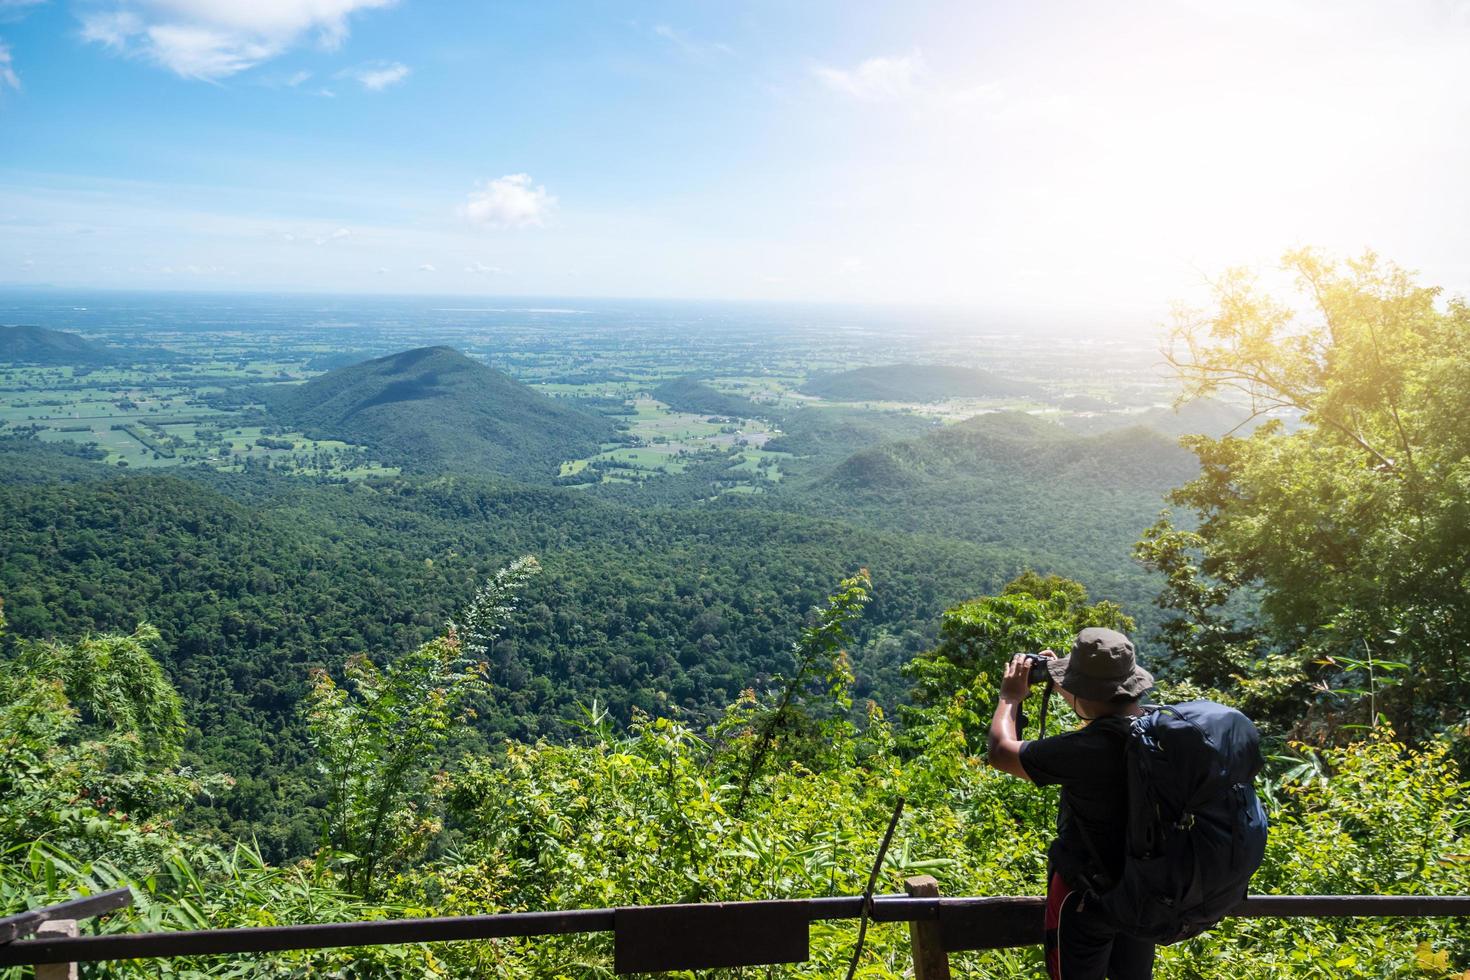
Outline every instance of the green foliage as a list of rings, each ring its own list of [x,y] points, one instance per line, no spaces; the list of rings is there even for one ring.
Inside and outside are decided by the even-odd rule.
[[[606,732],[589,746],[512,745],[503,761],[473,760],[458,778],[450,801],[463,835],[457,852],[402,881],[413,901],[458,911],[557,908],[855,894],[861,890],[896,795],[918,801],[919,812],[905,817],[880,875],[879,892],[899,891],[904,876],[930,872],[955,889],[983,866],[990,893],[1020,893],[1038,888],[1044,864],[1045,823],[1017,784],[1000,780],[974,762],[962,763],[966,775],[939,795],[928,795],[870,727],[852,733],[866,761],[814,770],[780,752],[759,778],[744,815],[734,812],[745,755],[733,746],[723,749],[673,721],[638,721],[627,733]],[[538,940],[517,950],[459,947],[454,961],[464,974],[599,977],[611,966],[611,945],[606,936]],[[844,968],[855,938],[856,922],[814,923],[812,961],[804,966],[771,968],[774,976],[830,976]],[[864,975],[897,978],[910,968],[906,928],[881,925],[870,930]],[[1017,953],[989,958],[1013,964],[1039,961],[1039,953]],[[1014,846],[992,850],[981,842],[1003,832]]]
[[[1052,649],[1065,656],[1080,629],[1095,626],[1133,633],[1136,625],[1116,604],[1105,600],[1092,604],[1083,585],[1060,576],[1026,572],[1006,585],[999,595],[974,599],[947,610],[941,620],[939,645],[913,659],[904,671],[913,679],[912,705],[901,711],[908,729],[928,732],[922,738],[936,738],[936,728],[958,734],[971,750],[984,744],[986,727],[1003,666],[1014,654]]]
[[[159,643],[158,629],[143,623],[130,635],[87,636],[72,644],[49,642],[32,645],[27,651],[28,663],[21,668],[31,675],[59,679],[65,697],[79,710],[85,727],[98,733],[122,765],[171,766],[179,761],[185,730],[181,699],[147,649]]]
[[[133,887],[137,905],[89,924],[106,933],[668,903],[857,894],[897,796],[909,801],[879,878],[879,893],[898,892],[906,875],[933,873],[946,895],[1030,895],[1041,891],[1055,795],[989,769],[941,724],[903,753],[878,711],[854,724],[837,710],[827,731],[831,751],[814,759],[799,741],[777,738],[743,794],[756,729],[697,731],[670,718],[638,718],[624,730],[594,706],[581,744],[509,742],[502,753],[468,755],[433,788],[445,803],[451,846],[432,854],[402,852],[380,864],[371,901],[360,898],[354,863],[322,859],[272,867],[248,846],[220,847],[161,825],[136,829],[121,815],[96,812],[93,855],[80,856],[53,843],[7,839],[0,864],[0,913],[121,885]],[[1470,891],[1470,822],[1464,814],[1465,785],[1443,742],[1411,751],[1382,728],[1363,741],[1284,762],[1264,787],[1274,830],[1257,892],[1451,894]],[[1254,980],[1304,977],[1444,977],[1470,967],[1470,932],[1462,920],[1241,920],[1160,953],[1160,980],[1229,975]],[[594,978],[611,975],[611,939],[603,934],[519,940],[109,963],[106,976],[465,976]],[[972,652],[1013,641],[1038,646],[1083,622],[1126,626],[1106,604],[1091,604],[1075,582],[1027,573],[1000,595],[952,610],[956,642],[967,631]],[[328,688],[329,714],[368,726],[366,711],[432,719],[417,742],[428,752],[463,721],[443,708],[464,670],[455,641],[442,638],[403,658],[402,677],[369,671],[355,717]],[[825,674],[827,698],[806,703],[807,711],[845,705],[842,629],[861,609],[868,583],[858,576],[845,581],[795,646],[810,679]],[[830,976],[844,968],[856,937],[855,921],[814,923],[810,962],[761,971],[771,977]],[[912,971],[906,927],[872,926],[861,967],[865,976],[897,980]],[[954,973],[965,978],[1026,977],[1040,973],[1040,949],[955,954]],[[60,728],[17,729],[13,714],[0,714],[6,746],[41,743]],[[64,807],[62,799],[5,795],[0,804],[8,828],[25,806]],[[34,689],[51,691],[59,725],[80,724],[54,679]],[[508,608],[508,595],[488,595],[484,608]]]
[[[785,680],[783,689],[773,708],[755,713],[763,717],[747,719],[754,729],[748,764],[740,780],[734,811],[738,815],[744,812],[752,786],[782,730],[792,726],[801,706],[797,699],[812,674],[820,674],[827,685],[829,696],[838,712],[836,724],[841,727],[852,704],[849,691],[853,678],[848,658],[842,646],[848,639],[847,626],[861,615],[862,608],[869,600],[871,580],[866,568],[854,576],[843,580],[813,623],[803,629],[793,651],[796,666],[792,676]],[[829,738],[836,734],[829,729],[824,735]]]
[[[509,627],[516,597],[524,588],[531,577],[541,571],[536,557],[528,555],[518,559],[499,571],[476,593],[463,614],[462,622],[449,624],[450,633],[459,637],[467,653],[475,657],[484,658],[492,652],[495,639]]]
[[[1464,798],[1466,787],[1443,742],[1412,751],[1383,727],[1362,740],[1315,756],[1315,765],[1293,767],[1266,786],[1272,828],[1265,863],[1252,882],[1253,892],[1276,894],[1466,894],[1470,889]],[[1307,977],[1448,977],[1470,967],[1470,933],[1463,919],[1351,920],[1321,918],[1290,921],[1230,919],[1206,936],[1167,951],[1163,976],[1208,976],[1229,966],[1230,975],[1244,978]]]
[[[306,705],[309,732],[328,790],[325,858],[343,867],[346,887],[369,897],[373,892],[375,876],[383,870],[402,867],[418,858],[440,827],[432,808],[444,785],[433,769],[437,750],[451,734],[470,695],[486,686],[487,664],[481,659],[509,624],[515,598],[539,567],[534,557],[525,556],[495,574],[477,594],[462,616],[463,625],[378,669],[367,657],[351,657],[344,668],[352,691],[337,685],[325,670],[314,671]]]
[[[146,649],[159,638],[156,630],[144,625],[131,635],[88,636],[74,644],[23,644],[17,655],[0,665],[0,767],[0,848],[44,841],[82,853],[146,846],[149,833],[176,814],[193,796],[222,788],[229,781],[219,778],[201,779],[190,770],[176,768],[184,729],[179,699]]]
[[[1459,652],[1470,626],[1470,435],[1462,421],[1470,407],[1470,311],[1459,301],[1440,307],[1437,290],[1417,285],[1409,274],[1368,254],[1341,267],[1305,250],[1287,255],[1283,264],[1298,288],[1285,298],[1265,292],[1246,271],[1231,272],[1216,287],[1216,309],[1209,314],[1180,316],[1172,356],[1191,397],[1233,388],[1247,395],[1256,410],[1296,413],[1304,425],[1292,431],[1275,419],[1245,438],[1186,439],[1201,461],[1201,476],[1174,493],[1173,501],[1198,515],[1198,534],[1182,536],[1163,524],[1143,543],[1143,556],[1171,578],[1162,601],[1181,614],[1172,631],[1201,679],[1220,684],[1228,676],[1254,674],[1263,653],[1284,656],[1269,672],[1282,679],[1309,673],[1329,689],[1366,690],[1375,687],[1345,659],[1408,664],[1405,681],[1378,703],[1408,733],[1438,730],[1448,721],[1443,707],[1466,703],[1470,673]],[[1253,641],[1222,612],[1224,597],[1247,585],[1258,590],[1261,636]],[[1357,695],[1329,697],[1324,708],[1356,707]]]

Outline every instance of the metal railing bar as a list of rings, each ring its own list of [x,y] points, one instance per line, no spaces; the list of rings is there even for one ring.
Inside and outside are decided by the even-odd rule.
[[[0,947],[0,966],[220,954],[256,953],[305,949],[525,937],[609,931],[613,928],[613,909],[563,911],[257,927],[189,931],[121,934],[25,941]]]
[[[1231,912],[1233,917],[1425,917],[1470,915],[1470,896],[1353,895],[1349,896],[1314,895],[1257,895],[1248,897]]]
[[[0,946],[0,966],[181,956],[255,953],[305,949],[528,937],[613,931],[617,912],[614,908],[412,919],[85,936],[22,941]],[[1470,915],[1470,896],[1299,896],[1254,896],[1245,900],[1231,915],[1251,917],[1425,917]],[[979,919],[992,912],[998,917],[1042,908],[1043,899],[1036,897],[960,897],[918,898],[901,895],[875,896],[872,921],[889,923],[935,920],[943,913],[966,913]],[[795,920],[814,921],[857,918],[864,904],[861,895],[765,901],[758,904],[779,907]],[[747,906],[755,903],[718,903],[730,906]]]
[[[103,914],[132,904],[133,896],[129,888],[121,888],[11,915],[0,919],[0,944],[6,944],[34,933],[43,924],[49,921],[71,919],[83,919]]]

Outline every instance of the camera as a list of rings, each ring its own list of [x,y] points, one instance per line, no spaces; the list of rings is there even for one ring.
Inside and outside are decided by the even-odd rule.
[[[1046,665],[1050,658],[1037,653],[1026,653],[1024,656],[1029,666],[1028,685],[1033,686],[1049,681],[1049,674]]]

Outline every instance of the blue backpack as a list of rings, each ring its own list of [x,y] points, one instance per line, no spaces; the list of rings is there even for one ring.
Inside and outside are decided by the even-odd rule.
[[[1171,706],[1149,707],[1126,728],[1126,759],[1129,801],[1126,853],[1121,876],[1115,883],[1099,875],[1087,900],[1121,933],[1165,945],[1194,937],[1219,922],[1245,897],[1249,881],[1263,860],[1267,835],[1267,819],[1252,782],[1263,765],[1259,733],[1251,721],[1239,711],[1207,700]],[[1097,866],[1104,866],[1090,840],[1086,842]]]

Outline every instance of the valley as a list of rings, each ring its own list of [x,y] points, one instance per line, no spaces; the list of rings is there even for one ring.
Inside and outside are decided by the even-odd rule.
[[[432,637],[489,572],[521,554],[536,554],[546,571],[531,587],[526,610],[489,658],[495,695],[476,704],[473,745],[570,734],[589,703],[624,721],[643,714],[706,723],[745,689],[780,677],[788,638],[837,577],[867,567],[880,587],[851,648],[856,693],[892,711],[907,697],[903,665],[933,643],[940,613],[961,600],[992,592],[1025,569],[1069,575],[1153,629],[1155,581],[1129,557],[1133,543],[1195,466],[1170,433],[1126,426],[1131,419],[1176,420],[1148,342],[1090,340],[1088,357],[1050,336],[962,334],[908,321],[873,322],[849,311],[770,310],[655,303],[472,309],[406,299],[338,306],[321,298],[92,297],[80,310],[31,297],[0,297],[0,320],[36,324],[0,358],[0,526],[7,546],[0,581],[11,642],[154,624],[162,634],[161,662],[189,705],[191,759],[241,780],[241,789],[190,814],[201,825],[256,837],[274,859],[306,852],[317,805],[305,765],[301,702],[311,669],[336,670],[355,654],[406,651]],[[1202,416],[1223,425],[1229,407]]]

